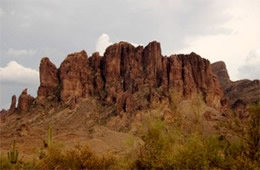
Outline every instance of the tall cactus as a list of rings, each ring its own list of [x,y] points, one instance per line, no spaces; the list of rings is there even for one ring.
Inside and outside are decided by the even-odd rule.
[[[48,147],[50,147],[52,143],[52,128],[49,124],[48,129]]]
[[[17,163],[18,159],[18,154],[19,154],[17,149],[16,148],[16,142],[14,139],[12,151],[8,152],[8,159],[10,163],[15,164]]]

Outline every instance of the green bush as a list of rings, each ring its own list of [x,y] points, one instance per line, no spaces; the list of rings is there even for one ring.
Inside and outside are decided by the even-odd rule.
[[[1,153],[0,156],[0,170],[16,170],[21,169],[32,170],[36,169],[36,162],[35,160],[29,161],[23,161],[19,160],[16,164],[9,163],[11,162],[9,161],[7,156],[6,155],[6,154]]]
[[[86,146],[76,146],[75,149],[63,152],[62,152],[61,148],[55,147],[50,147],[45,157],[39,162],[37,166],[38,168],[47,170],[50,169],[69,169],[73,170],[82,169],[107,169],[111,166],[115,164],[115,158],[111,156],[98,156]]]
[[[230,136],[230,146],[227,151],[229,153],[227,153],[231,161],[233,161],[233,164],[238,166],[236,167],[260,167],[260,105],[258,104],[259,105],[250,106],[248,109],[249,114],[247,118],[241,119],[240,119],[238,115],[234,113],[229,115],[231,116],[219,125],[223,129],[224,133]]]
[[[147,113],[147,115],[143,121],[138,133],[144,142],[142,146],[135,151],[136,155],[135,159],[129,166],[130,168],[139,169],[242,169],[255,169],[259,168],[259,112],[259,108],[254,106],[249,109],[250,115],[247,120],[240,120],[242,123],[228,121],[229,125],[233,125],[232,134],[238,138],[231,140],[221,133],[207,134],[200,133],[200,131],[195,128],[193,132],[187,133],[177,125],[171,125],[167,124],[159,117],[160,113],[155,114],[153,111]],[[237,126],[244,125],[237,130],[233,127],[234,123]],[[199,121],[194,122],[197,124],[202,123]],[[129,159],[133,159],[133,157],[129,157]]]

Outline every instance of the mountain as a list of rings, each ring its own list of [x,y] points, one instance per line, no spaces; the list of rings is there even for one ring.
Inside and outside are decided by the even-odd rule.
[[[58,68],[46,57],[42,58],[40,65],[40,84],[36,98],[29,95],[25,88],[19,97],[12,96],[10,109],[1,116],[0,130],[1,141],[0,146],[1,151],[7,151],[15,137],[19,146],[19,150],[25,157],[29,156],[46,141],[46,133],[50,125],[53,129],[55,141],[62,142],[68,149],[77,143],[86,144],[97,152],[111,151],[117,154],[128,151],[129,147],[125,145],[125,141],[132,139],[137,143],[143,142],[139,134],[144,121],[153,117],[175,125],[181,124],[180,128],[189,134],[198,128],[209,134],[215,133],[217,121],[223,119],[229,103],[233,99],[229,97],[230,92],[224,89],[232,89],[236,82],[230,82],[225,65],[217,64],[211,65],[209,61],[193,52],[187,55],[181,54],[166,56],[162,56],[160,43],[154,41],[145,46],[136,47],[126,42],[119,42],[108,47],[102,57],[96,52],[89,56],[85,50],[68,55]],[[232,91],[234,95],[238,93]],[[202,122],[198,127],[198,122]]]
[[[126,151],[125,142],[128,138],[134,138],[139,141],[138,137],[134,135],[139,129],[140,122],[151,113],[149,109],[155,109],[159,117],[167,122],[176,122],[177,112],[182,113],[182,117],[186,120],[186,127],[192,128],[192,121],[196,118],[196,114],[203,116],[205,121],[217,120],[226,106],[225,98],[217,77],[212,71],[210,62],[195,53],[186,55],[182,54],[167,56],[162,56],[160,43],[154,41],[145,46],[136,47],[126,42],[119,42],[108,47],[102,57],[96,51],[89,58],[85,50],[68,55],[58,68],[46,57],[42,58],[40,65],[40,83],[36,99],[27,93],[27,89],[24,89],[19,97],[12,96],[10,108],[3,118],[0,127],[0,135],[2,140],[0,144],[1,150],[7,150],[15,137],[20,146],[20,151],[27,156],[36,148],[40,146],[45,139],[48,126],[51,125],[54,131],[54,139],[64,143],[68,147],[76,143],[86,143],[97,151],[112,150],[116,152]],[[203,129],[211,130],[211,123],[205,123]]]
[[[169,57],[161,55],[161,50],[160,43],[154,41],[150,43],[145,47],[141,46],[136,47],[126,42],[119,42],[107,48],[103,57],[96,53],[89,57],[85,51],[78,52],[68,55],[58,69],[46,56],[41,60],[40,67],[40,85],[37,98],[35,99],[28,95],[25,89],[19,98],[17,112],[24,113],[30,110],[31,106],[48,106],[54,103],[58,103],[71,108],[75,108],[76,104],[88,96],[93,96],[106,105],[114,105],[116,108],[115,114],[122,112],[134,112],[148,107],[151,103],[165,100],[169,102],[169,92],[173,90],[177,93],[184,99],[190,98],[194,94],[200,93],[205,103],[210,106],[220,110],[222,107],[223,93],[219,85],[217,77],[212,73],[210,62],[194,53],[187,55],[173,55]],[[13,112],[16,100],[14,96],[10,110]]]
[[[260,80],[254,80],[252,81],[247,79],[235,81],[231,81],[228,74],[225,63],[223,61],[219,61],[219,62],[214,63],[210,66],[212,66],[212,70],[217,76],[219,80],[221,87],[223,90],[226,97],[229,101],[232,108],[236,107],[236,106],[241,104],[245,105],[250,104],[256,104],[260,102]]]

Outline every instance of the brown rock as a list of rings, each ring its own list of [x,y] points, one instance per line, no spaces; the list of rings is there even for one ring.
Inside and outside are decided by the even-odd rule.
[[[20,96],[19,97],[18,101],[18,105],[17,109],[18,113],[24,113],[28,112],[30,108],[32,103],[33,103],[34,99],[33,97],[27,94],[27,89],[24,89]]]
[[[142,84],[144,79],[142,67],[142,55],[143,47],[138,47],[136,48],[130,44],[125,42],[121,42],[111,46],[107,48],[104,55],[102,68],[103,68],[102,72],[104,76],[105,88],[107,95],[108,101],[117,101],[117,95],[125,91],[129,90],[133,93],[138,90],[138,86]]]
[[[212,64],[212,67],[214,72],[217,76],[221,85],[221,86],[224,91],[225,96],[228,100],[229,101],[231,106],[232,106],[237,102],[241,104],[241,103],[250,104],[254,104],[260,102],[260,80],[252,80],[254,81],[248,80],[239,80],[234,82],[229,79],[229,76],[224,62],[217,62]]]
[[[231,83],[227,70],[225,63],[222,61],[218,61],[220,62],[216,62],[212,64],[211,63],[212,70],[218,77],[221,87],[225,87],[224,86],[229,84],[230,83]]]
[[[204,99],[207,104],[216,108],[221,108],[222,106],[220,101],[223,97],[223,94],[218,82],[216,76],[212,73],[210,64],[208,60],[202,58],[198,55],[194,53],[189,54],[191,55],[174,55],[168,58],[169,66],[169,70],[168,77],[169,88],[172,88],[180,92],[186,98],[190,98],[193,93],[200,93]]]
[[[151,86],[158,87],[161,85],[162,79],[162,68],[163,70],[162,63],[162,59],[160,43],[154,41],[150,43],[144,48],[143,57],[143,62],[144,72]]]
[[[132,95],[130,91],[127,91],[122,94],[118,96],[117,101],[117,111],[119,114],[122,110],[124,112],[128,112],[128,113],[133,111],[134,109],[134,103]]]
[[[58,74],[58,70],[54,64],[46,57],[45,57],[41,60],[40,67],[40,86],[38,89],[38,95],[37,100],[40,101],[43,99],[45,99],[49,96],[54,96],[52,95],[59,96],[59,83]]]
[[[67,57],[62,63],[59,70],[59,75],[61,82],[61,98],[62,102],[67,103],[73,100],[74,101],[80,99],[78,98],[86,97],[88,94],[93,92],[93,85],[91,77],[91,73],[90,69],[88,65],[88,59],[87,54],[83,49],[83,51],[76,53],[71,54],[67,56]]]
[[[212,73],[209,61],[194,53],[187,55],[173,55],[170,57],[162,56],[161,51],[160,43],[153,41],[145,47],[140,46],[136,47],[126,42],[119,42],[108,47],[105,52],[104,57],[100,56],[97,52],[92,54],[88,59],[86,52],[82,51],[77,53],[71,54],[64,60],[58,70],[47,59],[43,59],[41,63],[41,84],[38,93],[38,97],[46,98],[46,96],[53,94],[60,80],[61,87],[60,98],[63,103],[70,103],[74,106],[80,99],[90,95],[95,95],[99,100],[103,100],[107,105],[116,105],[118,112],[130,112],[147,107],[152,103],[157,103],[170,96],[169,92],[174,89],[180,93],[182,98],[190,98],[193,93],[200,93],[207,104],[216,108],[221,108],[224,102],[222,102],[223,94],[218,83],[217,77]],[[51,78],[44,76],[46,74],[52,74]],[[53,71],[43,71],[49,68]]]
[[[93,83],[92,83],[95,90],[95,93],[99,96],[101,96],[101,98],[105,98],[104,97],[102,92],[104,92],[103,87],[104,89],[104,81],[102,77],[101,68],[101,57],[97,51],[95,54],[94,52],[90,58],[89,57],[89,62],[92,69],[93,81]]]
[[[240,99],[236,100],[234,104],[233,103],[231,107],[239,117],[241,119],[248,117],[249,113],[247,103],[246,104],[243,100]]]
[[[12,97],[11,104],[9,109],[9,113],[12,113],[16,111],[16,95],[13,95]]]
[[[0,110],[0,121],[1,123],[5,123],[6,119],[6,114],[7,116],[8,111],[4,109]]]

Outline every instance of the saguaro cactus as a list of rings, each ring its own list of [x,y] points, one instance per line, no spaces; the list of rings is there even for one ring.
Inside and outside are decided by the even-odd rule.
[[[13,146],[13,147],[11,151],[9,152],[8,153],[8,159],[10,163],[15,164],[17,163],[18,159],[18,154],[19,154],[17,149],[16,148],[16,142],[14,139]]]

